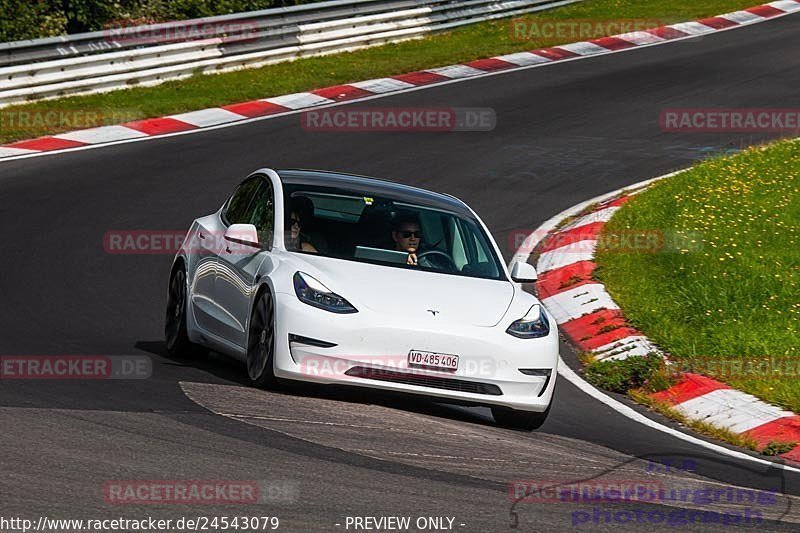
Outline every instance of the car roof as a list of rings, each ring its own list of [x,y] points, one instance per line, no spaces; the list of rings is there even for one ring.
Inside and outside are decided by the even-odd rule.
[[[475,216],[462,201],[452,196],[382,179],[350,174],[327,171],[296,169],[275,170],[284,184],[343,188],[380,197],[387,197],[391,199],[449,211],[453,212],[467,218],[473,219]]]

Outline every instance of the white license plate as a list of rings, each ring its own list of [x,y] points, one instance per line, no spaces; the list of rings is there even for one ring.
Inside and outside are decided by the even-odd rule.
[[[458,369],[459,356],[455,355],[437,353],[413,350],[408,353],[408,364],[413,367],[432,368],[453,371]]]

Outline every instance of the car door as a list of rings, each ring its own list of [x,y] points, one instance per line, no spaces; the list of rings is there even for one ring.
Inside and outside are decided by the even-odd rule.
[[[219,267],[220,256],[224,251],[227,243],[224,239],[224,232],[233,221],[246,220],[249,216],[249,208],[260,182],[259,177],[251,177],[241,183],[234,192],[220,212],[200,221],[200,231],[204,236],[198,236],[198,245],[204,252],[196,270],[193,282],[196,289],[200,289],[193,298],[196,309],[202,311],[198,316],[198,322],[202,328],[211,333],[229,340],[224,334],[228,331],[229,318],[218,297],[216,280]]]
[[[211,331],[220,313],[215,299],[214,292],[217,259],[222,245],[222,239],[218,237],[224,230],[217,213],[198,220],[187,237],[189,270],[192,273],[190,299],[195,319],[199,327],[207,331]]]
[[[222,309],[226,320],[220,324],[223,329],[220,334],[245,350],[247,342],[246,329],[259,279],[258,274],[264,261],[272,261],[270,251],[273,240],[274,224],[274,193],[271,181],[265,177],[258,177],[260,183],[244,217],[238,220],[229,220],[230,223],[252,224],[257,228],[260,248],[256,248],[230,243],[225,244],[219,256],[215,285],[217,300]]]

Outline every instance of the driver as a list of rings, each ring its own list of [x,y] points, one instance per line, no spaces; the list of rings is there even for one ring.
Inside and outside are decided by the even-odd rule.
[[[412,214],[401,214],[395,221],[392,232],[392,238],[395,243],[395,250],[408,253],[407,265],[417,266],[417,256],[422,238],[421,226],[417,217]]]
[[[313,217],[314,207],[312,201],[306,197],[297,197],[292,199],[288,209],[289,217],[286,223],[287,232],[286,239],[286,245],[288,250],[293,251],[301,251],[314,253],[318,253],[316,247],[311,243],[309,238],[303,231],[304,227]]]

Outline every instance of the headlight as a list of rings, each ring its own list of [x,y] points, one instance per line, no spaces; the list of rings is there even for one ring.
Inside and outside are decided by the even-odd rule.
[[[293,278],[295,292],[299,300],[307,304],[330,312],[343,314],[348,313],[356,313],[357,309],[352,306],[347,300],[331,291],[320,282],[309,275],[298,271]]]
[[[541,305],[535,304],[529,310],[524,317],[512,323],[505,332],[519,338],[533,338],[546,337],[550,331],[549,321]]]

